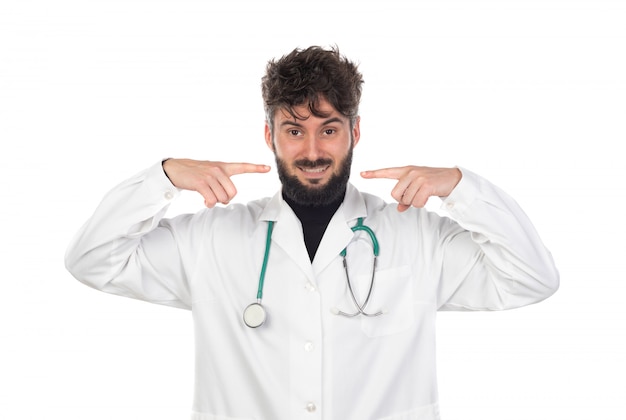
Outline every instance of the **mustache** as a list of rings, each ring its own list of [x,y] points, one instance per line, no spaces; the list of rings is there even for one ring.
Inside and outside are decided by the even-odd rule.
[[[332,160],[331,159],[319,158],[321,159],[314,160],[304,159],[296,160],[294,163],[296,166],[304,168],[315,168],[321,166],[327,166],[332,164]]]

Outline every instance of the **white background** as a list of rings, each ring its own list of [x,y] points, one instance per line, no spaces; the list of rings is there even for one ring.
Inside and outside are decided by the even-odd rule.
[[[507,189],[527,211],[554,256],[563,280],[559,293],[545,302],[522,309],[496,313],[442,313],[439,317],[438,359],[442,414],[446,420],[626,419],[625,219],[624,152],[619,150],[626,138],[626,6],[624,1],[296,1],[88,0],[0,0],[0,94],[2,266],[0,316],[0,419],[185,419],[192,403],[193,342],[190,313],[95,292],[76,281],[65,270],[62,257],[70,239],[111,186],[167,156],[274,164],[263,140],[263,115],[259,84],[267,60],[303,46],[337,44],[345,55],[359,62],[366,81],[362,105],[362,139],[355,152],[353,183],[388,199],[392,181],[359,180],[359,170],[408,164],[465,166]],[[273,193],[278,185],[274,171],[269,175],[241,175],[235,179],[242,201]],[[201,208],[201,198],[188,192],[170,209],[173,213]]]

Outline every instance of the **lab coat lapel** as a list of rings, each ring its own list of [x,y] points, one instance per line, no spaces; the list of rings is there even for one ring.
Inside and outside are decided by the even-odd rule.
[[[334,260],[353,238],[353,233],[351,228],[359,217],[365,218],[367,214],[365,203],[363,198],[356,188],[348,183],[345,199],[331,220],[325,232],[312,264],[311,263],[304,242],[301,223],[287,203],[283,200],[280,192],[270,199],[260,216],[260,221],[267,221],[272,220],[276,222],[272,237],[272,242],[283,249],[286,253],[308,277],[310,281],[315,282],[316,276]]]
[[[351,228],[359,217],[365,218],[367,213],[365,203],[363,198],[353,185],[348,184],[345,198],[343,203],[339,208],[331,220],[325,232],[312,264],[313,274],[317,276],[326,266],[331,263],[350,242],[354,235]]]
[[[277,246],[283,249],[288,257],[293,260],[300,269],[306,274],[310,281],[314,281],[314,277],[310,261],[303,238],[302,226],[299,220],[287,203],[283,199],[279,191],[267,204],[260,216],[260,221],[267,221],[272,220],[276,222],[274,226],[272,237],[272,246]]]

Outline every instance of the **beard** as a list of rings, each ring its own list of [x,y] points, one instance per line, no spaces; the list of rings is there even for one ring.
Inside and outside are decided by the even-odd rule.
[[[289,174],[286,162],[277,156],[275,156],[279,178],[282,184],[282,194],[297,204],[304,206],[320,206],[335,202],[343,199],[349,179],[352,161],[352,146],[348,153],[339,166],[339,172],[332,175],[325,185],[316,185],[316,182],[312,182],[310,186],[304,184],[294,175]],[[332,164],[332,160],[328,159],[320,159],[313,161],[306,159],[301,159],[294,162],[294,166],[309,168],[313,168]]]

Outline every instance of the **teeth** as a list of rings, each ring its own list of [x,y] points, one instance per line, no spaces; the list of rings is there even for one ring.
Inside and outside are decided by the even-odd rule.
[[[322,167],[318,168],[302,168],[303,171],[309,173],[320,173],[326,170],[328,168],[326,167]]]

